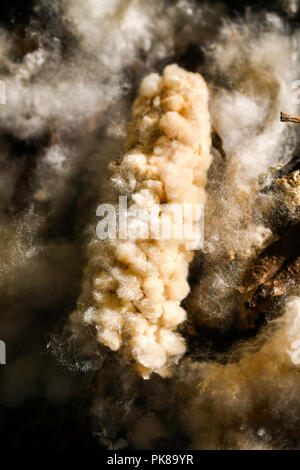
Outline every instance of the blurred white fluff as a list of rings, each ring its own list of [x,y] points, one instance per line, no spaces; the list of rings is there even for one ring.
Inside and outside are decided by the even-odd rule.
[[[281,123],[279,117],[282,109],[295,114],[299,111],[299,105],[293,103],[293,82],[298,78],[299,55],[298,51],[299,37],[298,31],[294,36],[286,33],[284,25],[279,17],[273,14],[267,14],[262,20],[263,24],[260,28],[256,23],[254,15],[249,14],[248,22],[225,22],[219,33],[218,38],[210,45],[209,52],[212,73],[217,75],[224,85],[216,88],[212,94],[211,107],[212,123],[222,137],[224,147],[228,157],[220,172],[219,167],[214,168],[210,175],[205,221],[205,250],[210,256],[199,287],[193,292],[192,306],[199,311],[198,318],[200,322],[220,320],[230,323],[235,307],[235,288],[239,285],[241,276],[245,267],[272,239],[272,231],[264,217],[273,203],[266,194],[258,192],[261,188],[260,177],[270,178],[272,168],[279,164],[285,164],[291,159],[296,141],[296,129]],[[220,289],[209,290],[209,286],[219,283]],[[236,267],[231,269],[230,262],[238,260]]]
[[[274,426],[279,416],[286,416],[288,426],[293,420],[296,412],[299,408],[298,399],[300,388],[299,374],[300,360],[300,297],[294,297],[287,301],[283,316],[269,324],[256,340],[240,345],[233,353],[229,362],[225,365],[215,362],[204,362],[182,365],[182,370],[178,374],[178,379],[184,389],[184,378],[190,373],[190,383],[194,383],[195,390],[189,393],[188,413],[185,412],[187,403],[179,410],[180,418],[183,427],[191,430],[192,440],[190,448],[218,449],[223,448],[246,449],[275,449],[271,437],[272,433],[276,434]],[[227,432],[224,439],[224,428]]]

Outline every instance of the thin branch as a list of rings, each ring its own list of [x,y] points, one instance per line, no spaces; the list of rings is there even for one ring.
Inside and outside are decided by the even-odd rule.
[[[212,144],[219,152],[222,158],[225,160],[227,159],[227,156],[225,151],[223,147],[223,141],[221,137],[214,127],[213,126],[211,132],[212,140]]]
[[[298,116],[294,116],[286,114],[282,112],[280,114],[280,121],[283,122],[287,122],[300,123],[300,117]]]

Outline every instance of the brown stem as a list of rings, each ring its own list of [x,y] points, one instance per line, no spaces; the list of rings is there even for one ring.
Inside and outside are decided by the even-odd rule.
[[[300,117],[298,116],[294,116],[286,114],[282,112],[280,114],[280,121],[283,122],[289,122],[300,123]]]
[[[217,149],[224,160],[228,159],[225,151],[223,147],[223,141],[221,137],[214,127],[212,125],[211,133],[212,141],[212,145]]]

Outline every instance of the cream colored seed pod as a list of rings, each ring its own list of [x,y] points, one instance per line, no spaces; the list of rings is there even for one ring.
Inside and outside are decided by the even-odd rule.
[[[136,364],[136,369],[145,379],[154,371],[166,377],[170,368],[185,353],[184,341],[175,330],[186,319],[186,312],[180,307],[180,303],[190,290],[187,281],[188,265],[193,256],[182,238],[164,239],[151,237],[147,239],[118,239],[105,241],[107,249],[94,242],[89,265],[86,271],[87,280],[76,311],[71,318],[74,332],[78,331],[78,322],[83,321],[95,325],[99,341],[113,350],[121,350],[124,356]],[[133,118],[128,130],[126,152],[119,165],[110,165],[113,173],[112,182],[117,182],[120,194],[126,194],[130,188],[132,193],[128,205],[134,204],[141,209],[148,209],[157,204],[164,207],[160,213],[160,228],[164,228],[165,220],[169,205],[176,203],[181,205],[188,203],[193,206],[205,202],[206,173],[211,161],[210,119],[208,109],[208,89],[201,75],[188,72],[176,65],[168,65],[161,76],[154,73],[145,78],[141,84],[139,96],[134,103]],[[101,266],[105,266],[105,273],[101,274]],[[99,268],[95,276],[95,268],[98,264]]]

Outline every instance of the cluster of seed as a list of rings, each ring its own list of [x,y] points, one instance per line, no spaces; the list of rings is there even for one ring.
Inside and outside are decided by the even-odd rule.
[[[169,373],[169,369],[185,352],[184,339],[174,330],[186,319],[186,311],[179,305],[189,292],[187,279],[189,262],[193,259],[193,251],[187,248],[186,239],[148,239],[122,240],[118,238],[105,243],[96,239],[91,245],[90,261],[86,273],[86,281],[82,298],[92,297],[91,307],[83,309],[84,301],[80,300],[77,311],[71,317],[73,324],[85,322],[96,326],[98,341],[115,351],[121,349],[126,357],[134,362],[139,373],[146,379],[152,371],[164,376]],[[155,73],[150,74],[142,82],[139,95],[134,104],[132,121],[128,130],[126,152],[120,162],[111,164],[112,183],[118,186],[120,194],[130,194],[130,203],[146,209],[157,204],[167,209],[169,204],[197,204],[205,202],[206,173],[211,162],[210,118],[208,108],[208,89],[201,75],[188,72],[174,64],[166,67],[161,76]],[[162,209],[160,220],[163,226],[164,221]]]

